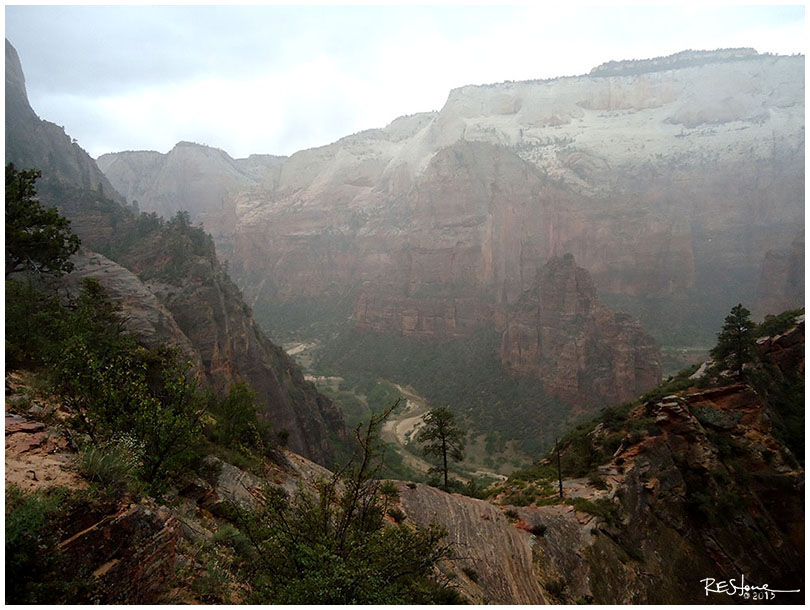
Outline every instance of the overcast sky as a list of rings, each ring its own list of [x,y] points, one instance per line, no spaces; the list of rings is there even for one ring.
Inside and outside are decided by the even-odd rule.
[[[604,61],[662,56],[683,50],[750,46],[761,52],[788,54],[807,52],[804,6],[728,6],[703,2],[681,6],[553,5],[514,7],[435,6],[415,7],[202,7],[6,6],[6,36],[19,52],[33,108],[43,118],[63,126],[94,158],[106,152],[147,149],[165,152],[182,139],[219,147],[236,158],[256,153],[286,154],[327,143],[360,130],[384,126],[400,115],[441,109],[451,88],[466,85],[582,74]]]

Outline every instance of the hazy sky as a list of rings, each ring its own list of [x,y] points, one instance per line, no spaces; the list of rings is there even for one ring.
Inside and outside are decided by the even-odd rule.
[[[300,149],[322,145],[363,129],[383,126],[400,115],[441,109],[451,88],[464,85],[582,74],[604,61],[661,56],[684,50],[750,46],[763,53],[806,53],[805,6],[732,6],[703,3],[678,6],[601,4],[591,5],[492,7],[461,6],[387,7],[181,6],[141,7],[6,6],[6,36],[19,52],[32,105],[39,116],[62,126],[93,156],[112,151],[148,149],[166,152],[179,140],[188,140],[222,148],[236,158],[253,153],[290,154]]]

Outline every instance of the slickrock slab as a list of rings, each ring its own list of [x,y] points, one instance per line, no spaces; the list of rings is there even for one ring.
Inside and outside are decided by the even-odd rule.
[[[547,603],[533,570],[530,534],[513,526],[498,508],[484,501],[444,492],[418,483],[414,489],[399,483],[402,510],[416,523],[426,527],[433,523],[444,527],[449,532],[446,541],[452,544],[454,555],[458,558],[454,563],[455,568],[472,572],[478,576],[474,583],[463,574],[458,574],[460,589],[478,603],[511,604],[536,604]]]

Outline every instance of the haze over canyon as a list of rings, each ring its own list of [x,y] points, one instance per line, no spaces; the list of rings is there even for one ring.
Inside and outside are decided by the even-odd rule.
[[[784,603],[804,601],[804,56],[761,55],[748,48],[688,52],[653,59],[604,63],[584,76],[455,88],[439,112],[417,114],[287,157],[258,154],[239,160],[218,149],[182,141],[168,153],[127,150],[92,159],[63,128],[40,118],[29,104],[20,57],[6,40],[6,542],[6,603],[460,603],[729,603],[753,592]],[[51,272],[31,236],[36,213],[56,235],[64,266]],[[449,422],[452,466],[428,445],[440,417]],[[757,591],[711,592],[706,584],[743,576]]]
[[[688,52],[651,60],[607,62],[583,76],[467,87],[452,90],[442,111],[401,117],[382,128],[351,135],[329,145],[283,157],[258,154],[237,160],[220,150],[182,141],[167,154],[146,151],[103,154],[97,163],[116,190],[141,210],[170,215],[184,208],[213,235],[219,253],[265,327],[274,332],[300,331],[317,320],[351,318],[357,330],[414,338],[430,346],[486,328],[501,334],[499,357],[505,374],[532,375],[551,393],[573,404],[603,404],[630,399],[656,384],[662,365],[654,343],[663,347],[668,374],[682,366],[678,351],[708,349],[724,314],[737,302],[745,302],[759,317],[804,303],[804,56],[758,55],[752,48]],[[569,255],[570,276],[562,278],[556,260]],[[636,317],[616,317],[596,301]]]

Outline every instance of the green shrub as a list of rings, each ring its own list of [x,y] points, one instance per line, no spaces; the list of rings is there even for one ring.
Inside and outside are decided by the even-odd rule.
[[[696,518],[713,526],[717,526],[732,522],[741,508],[745,506],[743,500],[737,493],[730,489],[722,490],[711,487],[702,488],[689,488],[686,499],[687,509]]]
[[[389,481],[384,481],[381,485],[379,489],[379,493],[383,496],[390,501],[395,500],[399,498],[399,494],[398,490],[396,486],[393,482]]]
[[[83,571],[83,566],[67,559],[58,546],[61,536],[60,521],[71,504],[68,491],[61,488],[51,488],[43,492],[26,493],[12,483],[6,487],[5,524],[5,583],[7,604],[54,604],[75,603],[87,600],[92,586],[90,576]]]
[[[79,249],[80,241],[78,237],[70,228],[70,221],[60,215],[55,207],[46,207],[38,200],[35,183],[42,173],[37,169],[18,170],[10,162],[6,167],[5,212],[5,245],[6,277],[15,272],[25,271],[39,275],[46,274],[57,276],[70,272],[73,268],[73,263],[69,258]]]
[[[522,481],[536,481],[540,480],[557,481],[557,467],[549,463],[538,463],[528,468],[516,470],[511,473],[508,480],[511,482]]]
[[[302,488],[292,496],[280,488],[265,488],[265,502],[254,512],[240,510],[237,516],[240,527],[253,542],[259,561],[245,562],[244,570],[253,587],[250,601],[256,603],[341,604],[361,604],[426,603],[448,599],[447,593],[433,578],[437,563],[447,557],[448,549],[441,541],[447,533],[438,527],[420,528],[403,523],[385,526],[386,507],[391,496],[381,494],[377,476],[381,467],[380,459],[379,428],[396,403],[380,414],[374,415],[364,429],[356,431],[356,439],[363,452],[362,456],[340,469],[341,476],[320,481],[315,492]]]
[[[128,437],[121,437],[120,439],[107,442],[100,446],[88,444],[79,451],[78,462],[80,474],[91,482],[95,482],[107,489],[114,492],[122,491],[128,487],[141,466],[140,453],[141,449],[135,439]]]
[[[191,583],[191,590],[198,595],[203,602],[209,604],[226,604],[230,602],[230,586],[231,575],[226,566],[227,562],[217,551],[213,551],[202,554],[203,566],[201,571],[196,574]]]
[[[558,579],[553,579],[548,582],[544,584],[544,587],[549,594],[556,599],[561,600],[564,592],[566,590],[567,586],[563,577]]]
[[[32,407],[33,403],[31,397],[27,394],[22,394],[7,400],[10,409],[19,413],[25,413]]]
[[[528,487],[522,490],[510,492],[506,494],[503,501],[507,504],[511,504],[515,506],[527,506],[533,503],[537,497],[537,493],[534,487]]]
[[[44,578],[57,564],[59,536],[53,525],[52,515],[58,509],[61,498],[55,494],[48,496],[38,492],[27,496],[15,485],[11,485],[6,488],[5,556],[6,570],[6,603],[16,604],[27,603],[46,603],[51,601],[52,592]]]
[[[580,512],[585,512],[602,518],[610,523],[616,521],[618,517],[618,507],[612,503],[608,498],[597,498],[594,502],[581,497],[575,497],[570,502],[574,509]]]
[[[546,533],[547,527],[545,524],[540,523],[533,525],[530,529],[530,531],[533,535],[541,537]]]
[[[591,472],[588,476],[588,480],[591,485],[597,489],[604,490],[608,488],[608,486],[604,479],[599,473],[595,472]]]
[[[776,336],[785,332],[794,326],[796,317],[804,314],[804,308],[789,310],[777,315],[766,315],[764,321],[755,328],[754,335],[757,337],[771,336],[770,337]]]
[[[626,420],[629,412],[633,405],[633,403],[627,402],[616,406],[606,408],[601,411],[598,419],[603,423],[608,430],[616,431],[621,429],[622,425]]]
[[[231,548],[236,552],[244,557],[248,557],[252,555],[254,550],[247,536],[230,523],[226,523],[217,530],[211,537],[211,542],[215,545],[223,546]]]
[[[47,292],[42,288],[36,287],[31,280],[24,282],[13,280],[6,280],[5,295],[6,364],[8,369],[23,367],[40,368],[55,354],[59,352],[59,344],[63,336],[64,321],[68,314],[61,304],[55,292]]]

